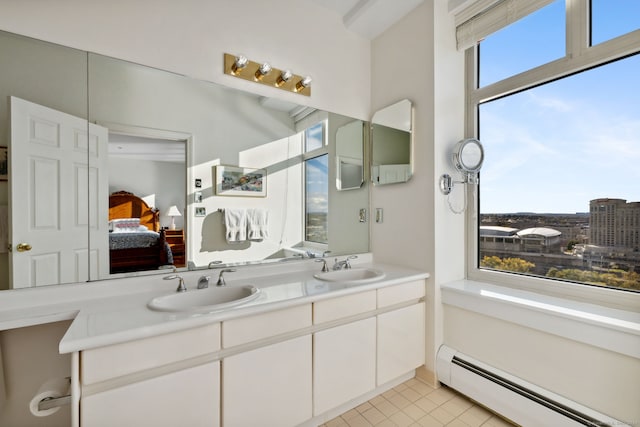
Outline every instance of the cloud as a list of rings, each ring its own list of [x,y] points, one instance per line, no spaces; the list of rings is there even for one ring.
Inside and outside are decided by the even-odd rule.
[[[546,95],[540,92],[531,91],[527,91],[526,94],[531,105],[531,106],[541,108],[547,113],[551,110],[553,112],[567,113],[575,110],[573,105],[563,98]]]

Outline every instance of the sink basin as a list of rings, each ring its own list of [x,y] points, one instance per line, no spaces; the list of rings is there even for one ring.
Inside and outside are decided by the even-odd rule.
[[[151,309],[157,311],[174,312],[206,312],[228,308],[240,305],[250,301],[258,297],[260,290],[254,286],[250,285],[243,286],[223,287],[212,287],[200,290],[196,289],[185,292],[172,294],[154,298],[146,305]]]
[[[383,279],[385,277],[385,273],[381,270],[366,268],[350,268],[352,269],[347,269],[314,274],[314,278],[322,281],[335,282],[339,282],[351,284],[360,284],[372,282]]]

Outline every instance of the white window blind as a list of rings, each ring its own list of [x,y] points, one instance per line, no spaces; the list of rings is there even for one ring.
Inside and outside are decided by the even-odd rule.
[[[464,50],[474,45],[487,36],[530,14],[551,3],[556,0],[479,0],[455,15],[457,46],[458,50]]]

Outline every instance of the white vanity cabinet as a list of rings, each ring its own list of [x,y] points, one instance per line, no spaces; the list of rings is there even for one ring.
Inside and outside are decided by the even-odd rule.
[[[304,305],[258,315],[235,319],[223,322],[223,349],[250,349],[222,358],[222,424],[226,427],[265,426],[294,426],[312,418],[312,345],[310,332],[302,335],[299,331],[311,326],[311,304]]]
[[[145,425],[160,426],[221,426],[225,427],[310,425],[316,421],[321,422],[332,413],[362,402],[370,394],[392,386],[425,362],[425,281],[417,280],[374,289],[367,289],[238,317],[228,317],[217,323],[132,341],[81,351],[79,363],[79,420],[82,427]]]
[[[313,340],[313,390],[314,416],[322,414],[370,391],[375,388],[376,363],[376,318],[372,316],[367,318],[328,328],[314,333]],[[365,313],[374,311],[376,307],[376,290],[364,292],[314,303],[314,326],[329,325],[333,322],[340,321]]]
[[[400,376],[424,364],[425,352],[425,305],[423,301],[414,304],[379,314],[377,318],[377,385],[379,386]],[[424,281],[415,281],[391,287],[378,289],[378,308],[392,307],[408,301],[420,300],[425,294],[425,286]]]
[[[220,426],[220,376],[219,361],[208,360],[207,355],[220,349],[220,324],[215,324],[179,332],[89,350],[81,351],[80,376],[80,426],[101,427],[147,425],[172,427],[177,425],[200,426]]]

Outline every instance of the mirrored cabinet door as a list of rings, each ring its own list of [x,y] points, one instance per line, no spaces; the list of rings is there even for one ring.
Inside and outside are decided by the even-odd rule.
[[[405,182],[409,180],[413,174],[412,151],[412,142],[413,110],[411,101],[405,99],[375,112],[372,118],[371,128],[372,146],[372,154],[371,177],[374,185],[381,185]]]

